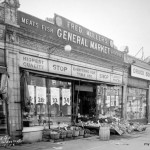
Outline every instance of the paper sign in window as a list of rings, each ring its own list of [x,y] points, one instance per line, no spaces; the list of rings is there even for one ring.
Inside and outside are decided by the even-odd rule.
[[[71,92],[70,94],[70,89],[62,89],[62,105],[66,105],[64,104],[70,105],[70,98]]]
[[[37,85],[36,90],[36,104],[40,103],[45,104],[46,104],[46,87],[38,87]]]
[[[31,103],[35,104],[34,103],[34,97],[35,93],[34,90],[34,86],[32,85],[28,85],[28,89]]]
[[[52,87],[51,90],[51,105],[56,104],[60,105],[60,90],[61,89]]]

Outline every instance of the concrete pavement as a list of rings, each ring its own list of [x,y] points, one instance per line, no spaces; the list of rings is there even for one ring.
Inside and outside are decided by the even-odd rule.
[[[122,136],[116,135],[111,135],[109,141],[103,141],[99,139],[99,136],[94,136],[87,138],[78,139],[60,142],[56,143],[48,142],[38,142],[30,144],[22,144],[18,146],[10,146],[5,148],[1,147],[0,146],[0,150],[42,150],[52,150],[56,149],[69,150],[109,150],[129,150],[127,149],[134,150],[150,150],[150,145],[146,144],[144,146],[144,143],[150,143],[150,125],[148,125],[146,130],[141,132],[136,132],[131,134],[121,135]]]

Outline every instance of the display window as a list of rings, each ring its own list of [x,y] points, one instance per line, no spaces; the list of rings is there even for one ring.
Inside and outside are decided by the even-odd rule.
[[[86,121],[90,119],[96,118],[96,85],[94,84],[84,82],[80,82],[80,81],[75,83],[75,91],[74,95],[75,95],[74,99],[73,112],[73,122]]]
[[[51,128],[59,126],[60,124],[71,123],[71,82],[69,82],[57,79],[58,80],[33,75],[29,75],[27,79],[27,83],[26,90],[24,90],[24,95],[29,95],[24,97],[23,101],[24,99],[25,103],[24,101],[25,106],[23,110],[23,125],[26,126],[33,126],[42,125],[46,127]],[[29,99],[24,98],[26,97]],[[26,84],[25,81],[24,84]]]
[[[130,87],[128,87],[127,94],[127,118],[128,120],[141,119],[145,119],[146,117],[146,96],[147,90],[143,89],[136,88]]]
[[[1,84],[2,82],[2,74],[0,74],[0,135],[4,135],[7,134],[7,106],[6,101],[3,96],[2,93],[3,95],[3,85]]]
[[[98,115],[103,116],[110,117],[114,117],[121,118],[122,110],[122,88],[121,86],[107,85],[99,85],[101,86],[97,86],[97,111]]]

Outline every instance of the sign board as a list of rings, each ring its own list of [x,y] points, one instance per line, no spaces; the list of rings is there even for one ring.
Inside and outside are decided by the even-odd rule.
[[[111,74],[109,73],[103,72],[101,71],[97,71],[97,80],[100,81],[110,82],[111,80]]]
[[[40,103],[45,104],[46,104],[46,87],[42,87],[36,86],[36,104]]]
[[[99,53],[100,54],[106,57],[115,57],[119,60],[123,62],[123,54],[122,52],[115,49],[114,48],[113,41],[110,39],[97,33],[90,30],[84,27],[69,20],[59,15],[55,14],[54,21],[55,19],[55,23],[58,27],[58,29],[57,31],[58,37],[65,39],[69,41],[69,40],[86,48],[89,48],[93,50],[97,50]],[[59,35],[60,33],[60,37]]]
[[[131,66],[131,76],[143,79],[148,80],[150,80],[150,70],[147,70],[143,68],[132,65]]]
[[[45,21],[32,16],[27,14],[20,11],[17,11],[18,15],[17,17],[19,27],[21,28],[25,28],[37,34],[42,35],[47,39],[55,41],[58,41],[58,43],[67,43],[74,46],[74,47],[78,47],[78,50],[83,51],[86,53],[92,53],[92,54],[101,58],[105,58],[105,59],[114,61],[114,60],[118,62],[123,63],[123,54],[122,52],[115,49],[114,50],[113,42],[112,40],[94,32],[87,29],[68,20],[63,17],[56,15],[54,19],[54,24]]]
[[[19,62],[21,67],[35,70],[48,71],[47,62],[47,61],[48,60],[37,57],[35,57],[33,56],[20,54],[19,58],[20,58]]]
[[[60,62],[52,61],[47,62],[49,63],[49,71],[55,73],[66,75],[71,75],[71,65]]]
[[[89,79],[96,80],[96,70],[94,70],[87,68],[76,66],[72,65],[72,76],[75,76],[76,77]]]
[[[111,82],[114,83],[122,84],[122,76],[120,75],[115,74],[111,74]]]
[[[54,19],[57,26],[60,27],[61,27],[69,31],[71,31],[82,36],[97,42],[108,46],[109,47],[113,47],[113,41],[110,39],[106,37],[96,33],[78,24],[74,23],[74,22],[67,19],[59,15],[55,14],[55,15]]]

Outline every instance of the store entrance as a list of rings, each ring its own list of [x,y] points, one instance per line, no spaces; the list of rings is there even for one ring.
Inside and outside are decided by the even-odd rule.
[[[82,121],[86,121],[90,119],[90,120],[96,117],[96,86],[93,84],[88,85],[86,84],[81,84],[80,86],[78,85],[75,86],[75,92],[74,107],[74,111],[76,115],[75,114],[76,118],[76,122]]]

